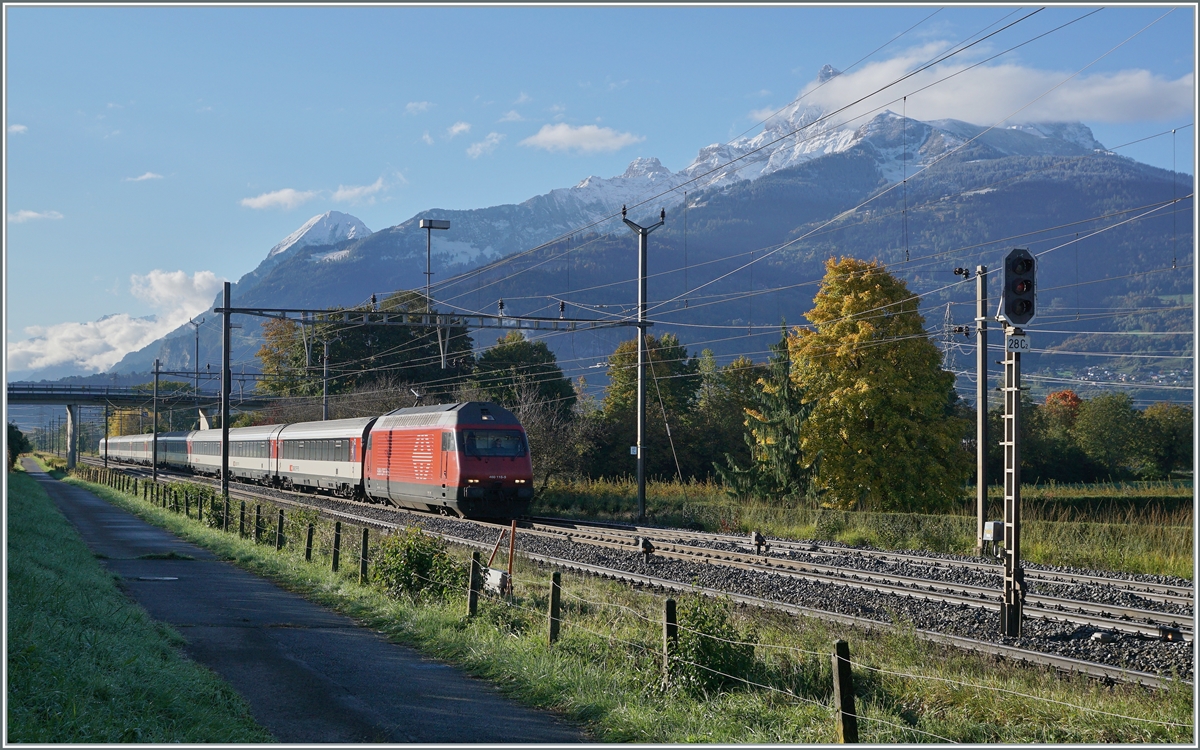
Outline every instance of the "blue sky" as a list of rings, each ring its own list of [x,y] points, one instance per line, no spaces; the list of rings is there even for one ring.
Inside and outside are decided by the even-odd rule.
[[[6,334],[10,359],[19,344],[24,365],[84,351],[98,368],[206,308],[222,278],[235,280],[258,264],[270,247],[314,215],[333,209],[353,214],[377,231],[431,208],[465,209],[515,202],[594,176],[619,175],[634,157],[656,156],[672,171],[685,167],[702,147],[756,129],[759,114],[793,100],[827,63],[843,70],[915,25],[856,67],[837,97],[898,73],[999,21],[1010,22],[1037,8],[911,6],[855,8],[766,7],[582,8],[5,7]],[[1193,172],[1195,15],[1191,6],[1179,8],[1120,47],[1112,49],[1169,10],[1170,6],[1108,8],[906,101],[909,117],[953,117],[989,126],[1001,120],[1081,120],[1108,147],[1178,128],[1177,134],[1153,138],[1120,152],[1163,168]],[[1050,7],[958,58],[973,63],[1092,11],[1094,7]]]

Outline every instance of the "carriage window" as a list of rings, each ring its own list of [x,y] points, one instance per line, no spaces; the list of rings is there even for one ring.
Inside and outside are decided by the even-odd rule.
[[[465,433],[464,445],[465,453],[469,456],[492,457],[517,457],[525,455],[525,444],[523,435],[519,431],[511,430],[470,430]]]

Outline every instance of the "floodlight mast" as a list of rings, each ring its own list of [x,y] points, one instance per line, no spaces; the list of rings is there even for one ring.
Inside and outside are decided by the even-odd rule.
[[[430,309],[431,301],[431,233],[433,229],[444,230],[450,229],[450,222],[446,220],[421,219],[419,226],[427,230],[427,269],[425,273],[427,278],[426,289],[426,302],[427,310]]]

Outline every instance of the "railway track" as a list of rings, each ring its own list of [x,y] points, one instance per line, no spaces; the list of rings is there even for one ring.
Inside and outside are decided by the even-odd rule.
[[[679,559],[799,577],[812,581],[977,607],[996,607],[1000,591],[994,588],[919,578],[891,573],[865,571],[857,568],[763,556],[750,552],[740,552],[687,545],[666,541],[672,534],[659,529],[653,554]],[[1100,629],[1156,637],[1160,637],[1173,629],[1189,641],[1192,636],[1192,624],[1180,615],[1139,608],[1087,602],[1030,593],[1026,598],[1025,615],[1086,625]],[[562,526],[536,522],[529,525],[534,533],[559,533],[572,540],[582,540],[634,552],[638,550],[637,539],[646,538],[647,529],[624,531],[606,527],[587,527],[564,530]]]
[[[975,571],[1000,577],[1004,576],[1002,565],[985,561],[938,558],[877,550],[872,550],[787,540],[768,539],[771,551],[803,556],[850,557],[925,567],[936,570],[958,569]],[[1130,594],[1153,601],[1184,606],[1194,606],[1194,589],[1189,587],[1062,571],[1044,571],[1026,566],[1025,575],[1027,582],[1110,586]],[[556,528],[601,529],[627,532],[653,540],[690,539],[727,544],[745,548],[750,546],[747,536],[659,528],[645,526],[598,523],[552,518],[532,518],[531,522]]]
[[[548,523],[549,519],[537,519],[522,530],[521,536],[566,541],[568,546],[580,544],[616,551],[624,558],[638,557],[632,537],[641,536],[659,538],[654,555],[709,567],[727,566],[732,570],[773,574],[807,580],[838,577],[838,571],[861,578],[852,587],[940,604],[950,603],[981,608],[996,606],[998,592],[981,587],[956,593],[945,582],[912,578],[913,587],[895,589],[894,576],[882,576],[890,580],[867,580],[862,571],[775,556],[764,562],[761,555],[667,541],[664,536],[745,546],[747,538],[640,527],[564,522]],[[234,499],[319,508],[324,516],[383,530],[416,523],[452,543],[483,550],[491,549],[499,526],[490,523],[450,519],[315,495],[234,484],[229,489]],[[895,628],[893,622],[706,586],[606,565],[598,565],[566,556],[521,549],[522,556],[555,567],[661,589],[726,596],[739,603],[873,629]],[[938,631],[917,628],[917,637],[980,653],[1100,678],[1160,687],[1170,680],[1149,671],[1119,666]],[[1036,601],[1027,601],[1026,614],[1051,621],[1078,623],[1091,628],[1125,633],[1135,639],[1159,639],[1161,623],[1149,619],[1171,617],[1165,613],[1131,608],[1113,619],[1113,607],[1093,606],[1088,613],[1090,603],[1044,597]],[[213,480],[159,471],[161,479],[219,484]],[[890,555],[905,560],[912,558],[935,567],[947,562],[908,555]],[[1184,624],[1176,616],[1177,632],[1192,638],[1190,623]],[[150,471],[122,465],[120,469],[145,477]],[[772,540],[775,549],[791,545]],[[1087,575],[1109,584],[1114,579]],[[797,548],[821,546],[796,543]],[[841,555],[846,549],[831,547]],[[1146,588],[1145,582],[1132,582]]]

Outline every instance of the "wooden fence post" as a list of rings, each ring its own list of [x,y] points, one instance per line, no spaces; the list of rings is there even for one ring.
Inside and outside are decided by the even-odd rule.
[[[239,530],[239,536],[240,538],[245,536],[245,509],[246,511],[245,500],[240,501]]]
[[[480,584],[480,573],[481,557],[478,551],[473,551],[472,556],[471,565],[469,575],[468,604],[468,616],[474,617],[477,611]]]
[[[670,657],[677,650],[678,642],[678,628],[676,603],[675,599],[667,598],[664,604],[663,637],[663,675],[664,683],[669,682],[670,678]]]
[[[281,507],[278,512],[278,518],[276,534],[276,543],[275,547],[277,552],[281,550],[284,542],[284,511]]]
[[[341,539],[341,521],[336,521],[335,525],[332,555],[332,571],[336,573],[339,567],[339,563]]]
[[[561,574],[557,571],[553,571],[550,591],[549,612],[549,632],[548,641],[551,645],[558,639],[560,628]]]
[[[847,642],[842,639],[834,642],[833,663],[833,694],[836,713],[836,725],[838,741],[842,743],[858,743],[858,731],[848,646]]]
[[[362,528],[362,538],[360,552],[359,583],[364,586],[367,582],[368,562],[368,537],[369,531],[367,527]]]
[[[255,504],[254,525],[254,539],[255,543],[260,543],[263,530],[261,504]]]
[[[314,523],[310,522],[307,529],[307,537],[305,551],[305,558],[306,562],[311,562],[312,549],[314,536],[315,527]]]
[[[186,517],[190,519],[190,506],[191,496],[185,487],[183,492],[184,496],[184,512]]]
[[[230,514],[229,499],[227,496],[223,498],[223,505],[222,512],[223,510],[222,521],[223,531],[228,532],[229,528],[229,520]]]

